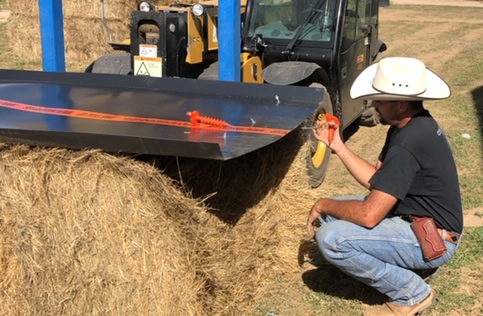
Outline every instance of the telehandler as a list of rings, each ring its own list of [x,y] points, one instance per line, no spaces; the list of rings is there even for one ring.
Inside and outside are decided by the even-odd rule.
[[[240,83],[218,81],[218,1],[201,1],[195,4],[175,4],[159,6],[143,1],[131,15],[130,38],[122,43],[111,43],[114,52],[95,60],[83,73],[50,74],[38,72],[0,71],[0,141],[80,148],[100,148],[107,151],[227,160],[240,156],[270,144],[306,123],[313,125],[316,120],[326,120],[326,114],[333,115],[344,129],[356,121],[368,125],[377,123],[376,117],[367,103],[349,98],[349,88],[358,74],[375,61],[387,46],[378,39],[378,14],[379,0],[241,0],[242,13]],[[307,164],[313,188],[319,186],[324,178],[331,150],[307,132],[311,144]],[[36,93],[22,93],[28,89]]]

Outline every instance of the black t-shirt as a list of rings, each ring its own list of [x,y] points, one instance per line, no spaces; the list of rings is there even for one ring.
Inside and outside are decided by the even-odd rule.
[[[463,227],[463,218],[459,185],[456,167],[450,147],[443,132],[428,111],[424,110],[412,118],[404,128],[390,127],[385,143],[379,158],[382,163],[381,167],[370,180],[371,186],[395,197],[399,200],[393,210],[393,215],[409,215],[433,217],[438,227],[461,234]]]

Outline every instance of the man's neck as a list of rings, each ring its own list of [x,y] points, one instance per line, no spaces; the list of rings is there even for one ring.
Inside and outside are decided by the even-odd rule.
[[[412,111],[411,112],[411,113],[401,119],[399,123],[395,125],[399,128],[402,128],[406,126],[413,118],[423,111],[424,111],[424,108],[423,108]]]

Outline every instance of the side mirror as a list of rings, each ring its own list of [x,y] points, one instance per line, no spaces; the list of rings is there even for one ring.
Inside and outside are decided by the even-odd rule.
[[[263,49],[268,46],[265,43],[261,34],[257,34],[251,38],[249,43],[249,47],[244,47],[244,50],[250,51],[256,53],[257,53],[263,50]]]
[[[360,30],[364,36],[365,37],[369,36],[371,34],[372,30],[372,26],[370,25],[365,25],[361,26]]]

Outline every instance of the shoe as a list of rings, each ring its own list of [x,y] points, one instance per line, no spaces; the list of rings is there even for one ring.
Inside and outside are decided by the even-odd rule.
[[[432,291],[425,299],[418,304],[413,305],[409,306],[400,306],[395,304],[391,302],[385,303],[384,305],[374,306],[370,306],[364,311],[363,315],[368,316],[395,316],[393,315],[406,316],[419,315],[433,304],[434,297],[434,293]]]

